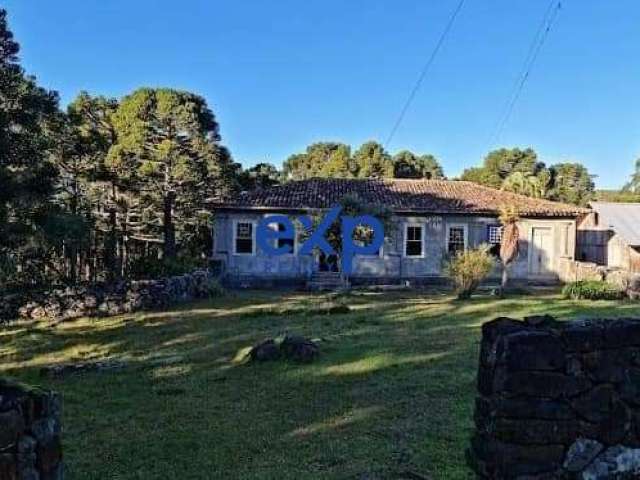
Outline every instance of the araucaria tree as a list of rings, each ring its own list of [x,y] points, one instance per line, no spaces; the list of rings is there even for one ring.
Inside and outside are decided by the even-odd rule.
[[[231,165],[230,154],[218,144],[220,138],[216,119],[203,98],[192,93],[167,89],[156,89],[142,88],[124,98],[112,119],[118,141],[110,149],[107,159],[107,166],[118,172],[120,177],[125,178],[131,189],[138,192],[141,198],[157,212],[162,228],[164,258],[176,257],[176,229],[184,229],[186,219],[193,219],[203,208],[204,202]]]
[[[61,123],[57,94],[39,87],[34,78],[26,75],[18,62],[19,47],[7,25],[6,11],[0,8],[0,288],[10,280],[15,281],[21,277],[31,282],[54,267],[49,262],[50,235],[56,230],[52,220],[55,208],[52,198],[57,177],[57,171],[52,160],[57,140],[56,133]]]

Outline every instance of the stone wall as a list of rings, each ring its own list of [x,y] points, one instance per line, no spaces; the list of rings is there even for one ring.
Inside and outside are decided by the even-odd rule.
[[[640,478],[640,319],[623,319],[558,322],[547,316],[526,318],[523,322],[501,317],[483,326],[478,379],[478,393],[475,410],[475,431],[468,454],[470,463],[480,478],[496,480],[507,479],[575,479]]]
[[[99,285],[88,287],[73,287],[55,290],[33,296],[27,300],[21,294],[3,298],[0,319],[13,319],[17,317],[34,319],[47,318],[62,320],[88,316],[102,316],[122,314],[141,310],[156,309],[209,296],[212,290],[213,276],[206,270],[199,270],[187,274],[154,280],[136,281],[124,281],[109,285]]]
[[[32,389],[0,379],[0,480],[63,480],[63,470],[61,438],[61,399],[57,394],[39,389]]]

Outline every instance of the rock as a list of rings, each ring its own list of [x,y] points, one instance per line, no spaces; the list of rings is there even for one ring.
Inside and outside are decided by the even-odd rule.
[[[17,442],[19,437],[23,432],[25,428],[24,419],[18,410],[10,410],[6,412],[0,413],[0,451],[1,451],[13,445]]]
[[[267,361],[271,361],[279,359],[281,355],[280,349],[276,343],[273,339],[268,339],[254,346],[249,353],[251,360],[260,362]]]
[[[319,349],[316,343],[310,340],[300,336],[290,335],[286,335],[280,346],[281,351],[286,358],[293,361],[303,363],[309,363],[316,359],[319,354]]]
[[[510,396],[515,396],[524,395],[532,397],[552,399],[569,398],[589,389],[592,383],[585,377],[568,376],[563,374],[552,372],[516,372],[507,376],[507,379],[499,378],[494,380],[496,384],[494,387],[495,391],[502,391]]]
[[[632,449],[617,445],[609,448],[595,458],[591,464],[582,472],[581,480],[608,480],[615,479],[619,480],[628,479],[636,479],[640,474],[640,449]]]
[[[572,408],[588,421],[595,423],[605,420],[610,414],[614,401],[616,397],[616,393],[612,386],[608,385],[600,385],[577,397],[571,401]]]
[[[536,327],[539,326],[553,326],[557,324],[556,320],[553,316],[549,315],[534,315],[532,316],[528,316],[523,318],[525,324]]]
[[[504,361],[511,371],[526,370],[559,370],[564,369],[565,361],[564,345],[558,337],[550,332],[532,330],[534,331],[523,331],[505,336],[503,344],[502,358],[498,358],[498,362]]]
[[[603,450],[604,446],[597,441],[589,439],[580,438],[572,444],[567,453],[563,466],[566,469],[570,472],[577,472],[581,471]]]

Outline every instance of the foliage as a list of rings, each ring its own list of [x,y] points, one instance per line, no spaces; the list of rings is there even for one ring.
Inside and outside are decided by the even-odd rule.
[[[404,150],[394,156],[394,178],[413,178],[440,179],[444,179],[444,172],[437,160],[433,155],[416,155],[410,151]]]
[[[354,154],[354,163],[357,170],[356,176],[360,178],[389,178],[393,177],[394,171],[394,163],[391,157],[380,143],[370,141],[363,144]]]
[[[455,285],[457,294],[459,299],[468,299],[480,284],[489,274],[494,266],[494,261],[489,252],[490,248],[488,245],[482,245],[475,249],[470,249],[459,252],[445,264],[444,272],[451,280]]]
[[[626,293],[614,286],[604,281],[578,281],[566,285],[563,289],[564,298],[578,300],[582,299],[593,300],[616,300],[625,298]]]
[[[551,169],[553,186],[550,192],[549,198],[553,200],[584,206],[585,206],[593,199],[595,188],[593,177],[588,171],[586,167],[578,163],[562,163],[551,166]]]
[[[197,258],[179,256],[181,257],[165,257],[161,258],[153,257],[140,257],[133,260],[130,266],[129,273],[130,278],[136,280],[141,280],[154,279],[185,274],[200,268],[206,268],[206,261]]]
[[[305,153],[290,156],[284,163],[283,168],[284,175],[289,179],[294,180],[301,180],[316,177],[330,177],[349,178],[354,176],[355,170],[354,166],[351,160],[350,147],[342,143],[328,142],[319,142],[308,146]]]
[[[627,191],[623,189],[624,190],[596,190],[594,194],[596,201],[607,202],[635,203],[640,203],[640,193],[635,193],[631,191]]]
[[[281,183],[281,175],[274,165],[267,163],[259,163],[245,170],[240,169],[238,176],[238,181],[240,189],[244,191],[250,191],[272,187]]]
[[[6,10],[0,9],[0,186],[0,262],[3,266],[1,271],[9,274],[0,278],[0,288],[15,280],[13,273],[23,271],[44,271],[51,263],[51,252],[56,246],[50,242],[46,222],[57,210],[53,198],[58,172],[51,158],[58,147],[58,134],[61,123],[57,93],[40,88],[33,77],[26,75],[18,62],[19,46],[8,27]]]
[[[460,179],[536,198],[544,198],[584,206],[593,198],[595,188],[592,176],[584,166],[578,163],[559,163],[547,168],[545,164],[539,161],[536,152],[530,148],[524,149],[514,148],[510,149],[502,148],[489,153],[485,158],[482,166],[466,169]]]
[[[374,141],[369,141],[360,146],[352,156],[348,145],[331,142],[321,142],[310,145],[304,153],[291,155],[283,164],[283,175],[290,180],[299,180],[317,177],[354,178],[415,178],[438,179],[444,178],[444,173],[436,158],[431,155],[417,155],[404,149],[392,158],[386,151],[382,145]]]
[[[521,173],[524,177],[535,176],[544,168],[544,164],[538,161],[537,155],[533,149],[529,148],[522,150],[518,148],[508,149],[502,148],[490,152],[485,158],[482,167],[478,167],[465,170],[461,176],[461,180],[471,181],[495,188],[501,188],[505,180],[511,175],[515,173]]]
[[[638,158],[635,163],[635,170],[631,177],[630,181],[623,187],[623,192],[630,192],[636,194],[640,194],[640,158]]]

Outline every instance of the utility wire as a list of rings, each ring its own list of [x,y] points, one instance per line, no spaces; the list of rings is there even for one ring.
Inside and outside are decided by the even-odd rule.
[[[515,82],[494,130],[489,142],[491,146],[497,143],[503,130],[507,123],[521,94],[541,50],[557,18],[562,7],[561,1],[555,0],[551,0],[543,18],[538,28],[531,44],[522,69]]]
[[[420,74],[416,83],[411,91],[409,96],[404,105],[385,143],[385,148],[387,148],[392,140],[403,120],[407,112],[431,66],[443,44],[445,39],[452,27],[466,0],[460,0],[456,8],[452,14],[447,24],[430,56],[424,66]]]

